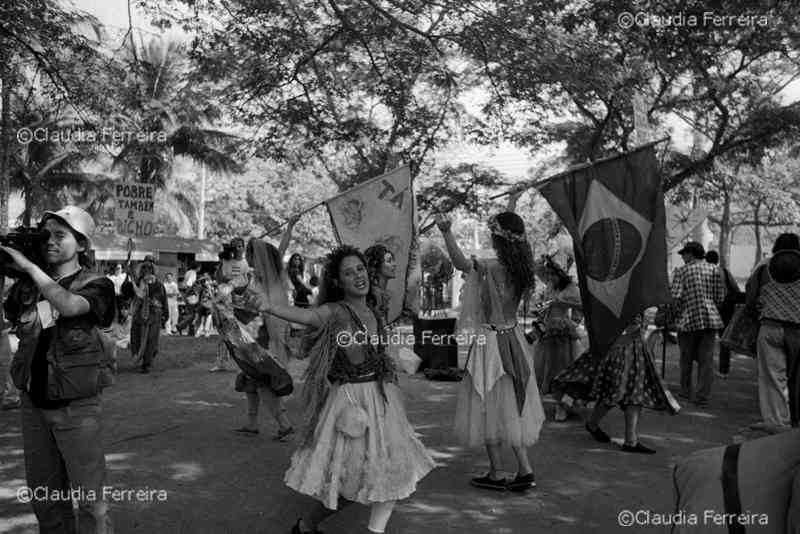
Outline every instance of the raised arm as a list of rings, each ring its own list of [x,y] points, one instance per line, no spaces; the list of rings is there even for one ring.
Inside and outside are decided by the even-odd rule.
[[[451,222],[441,214],[437,214],[435,217],[436,224],[442,233],[447,249],[449,255],[456,269],[463,272],[468,272],[472,269],[472,264],[464,255],[457,243],[451,231]]]
[[[291,217],[288,221],[287,227],[282,237],[278,249],[282,259],[286,251],[291,240],[292,232],[295,225],[299,219],[297,215]]]
[[[267,313],[288,321],[318,328],[327,321],[329,320],[331,312],[327,306],[323,306],[318,308],[303,308],[266,302],[261,304],[259,311]]]

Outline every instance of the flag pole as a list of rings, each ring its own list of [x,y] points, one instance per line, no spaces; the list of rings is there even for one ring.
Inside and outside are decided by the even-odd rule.
[[[322,201],[315,204],[310,207],[303,210],[290,216],[287,220],[280,224],[272,227],[259,237],[259,239],[263,239],[277,230],[287,225],[291,219],[299,217],[311,211],[324,204],[327,201]]]
[[[664,137],[637,147],[631,150],[596,160],[593,160],[582,164],[576,165],[543,180],[523,182],[502,193],[489,197],[490,200],[504,197],[529,188],[538,188],[552,181],[572,173],[589,168],[601,163],[606,163],[653,146],[669,140],[669,136]]]
[[[355,185],[349,189],[334,196],[320,202],[298,213],[294,214],[288,219],[279,225],[272,227],[259,237],[262,239],[277,230],[287,225],[290,219],[301,216],[326,203],[339,198],[344,195],[349,193],[355,189],[368,185],[377,180],[395,172],[405,167],[409,167],[409,173],[410,171],[410,165],[403,165],[390,171]]]

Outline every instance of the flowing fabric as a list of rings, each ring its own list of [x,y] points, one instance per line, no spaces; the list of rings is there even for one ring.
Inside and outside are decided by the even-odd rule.
[[[608,406],[639,406],[655,410],[667,410],[674,414],[677,413],[676,404],[660,378],[637,325],[634,325],[625,334],[621,335],[605,356],[599,358],[589,353],[583,355],[553,379],[552,385],[553,389],[584,401],[596,401]]]
[[[270,245],[262,240],[252,239],[247,246],[247,260],[252,269],[246,277],[238,277],[229,284],[221,285],[215,303],[215,316],[218,328],[234,360],[249,380],[259,387],[267,387],[280,397],[292,393],[292,380],[287,370],[289,352],[287,343],[290,327],[288,322],[268,314],[262,314],[258,310],[266,302],[288,306],[287,280],[283,271],[273,260],[278,254],[271,255],[269,249]]]
[[[455,424],[455,433],[460,441],[470,446],[478,446],[486,443],[525,446],[536,443],[545,418],[533,367],[533,357],[520,326],[516,324],[516,310],[518,303],[509,298],[513,286],[503,266],[496,260],[475,263],[474,267],[468,274],[462,290],[460,315],[456,330],[471,339],[465,377],[459,387]]]
[[[339,497],[365,504],[403,499],[415,492],[417,483],[435,467],[435,463],[408,422],[399,388],[393,381],[377,380],[355,383],[338,381],[336,368],[353,366],[337,346],[333,336],[338,332],[357,328],[349,313],[341,306],[333,305],[330,319],[315,332],[302,396],[307,424],[303,431],[301,445],[292,457],[291,463],[284,480],[292,489],[321,501],[328,509],[336,509]],[[359,438],[349,437],[337,428],[337,419],[354,404],[366,413],[366,432]],[[382,350],[371,356],[383,359],[381,366],[391,369],[391,362]],[[375,367],[367,359],[357,367]],[[361,346],[356,349],[369,350]]]

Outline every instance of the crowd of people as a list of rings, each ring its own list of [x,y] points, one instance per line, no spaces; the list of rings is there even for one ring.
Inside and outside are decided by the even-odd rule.
[[[159,333],[206,335],[220,322],[219,307],[232,305],[277,369],[287,368],[293,329],[306,329],[302,352],[308,363],[301,396],[304,424],[296,430],[285,408],[286,389],[277,387],[277,378],[241,365],[236,343],[227,339],[226,352],[242,368],[234,386],[247,398],[247,424],[235,430],[243,435],[259,433],[259,408],[263,405],[278,424],[277,441],[297,435],[297,446],[284,479],[289,487],[319,503],[294,522],[292,534],[316,533],[322,520],[355,502],[371,507],[368,532],[384,532],[396,502],[409,497],[436,464],[406,416],[392,347],[387,345],[389,280],[397,276],[393,252],[378,243],[364,251],[344,244],[329,252],[317,281],[306,275],[303,257],[297,254],[283,262],[296,218],[290,221],[278,247],[259,239],[233,239],[214,275],[188,270],[180,284],[170,272],[160,281],[151,257],[132,270],[119,265],[108,277],[91,274],[84,262],[95,226],[88,213],[72,206],[46,214],[41,222],[48,233],[44,266],[36,265],[14,249],[2,248],[26,276],[14,285],[4,305],[20,340],[10,375],[22,394],[22,420],[28,486],[99,488],[105,479],[100,392],[106,383],[101,379],[109,358],[103,335],[110,334],[117,345],[127,343],[146,374],[157,357]],[[613,440],[599,425],[612,408],[620,407],[626,423],[620,452],[651,455],[657,451],[639,440],[638,425],[643,408],[678,413],[677,404],[657,373],[643,334],[646,325],[643,315],[636,316],[604,355],[589,352],[580,293],[567,268],[550,255],[534,260],[521,217],[505,211],[488,220],[495,259],[466,258],[452,234],[450,221],[440,214],[435,219],[453,264],[465,277],[457,329],[473,339],[458,392],[454,418],[454,436],[466,447],[485,447],[489,468],[470,483],[486,490],[523,492],[537,486],[529,452],[547,419],[541,395],[552,394],[556,404],[552,419],[563,423],[575,413],[575,405],[593,408],[583,425],[592,439],[607,444]],[[680,399],[705,407],[712,401],[714,355],[720,355],[720,377],[730,373],[730,356],[719,350],[719,335],[740,304],[758,319],[759,403],[764,427],[775,433],[798,425],[800,345],[800,240],[792,233],[777,239],[771,258],[757,267],[742,293],[733,279],[699,243],[689,242],[679,251],[685,263],[672,275],[673,316],[680,349]],[[517,315],[539,278],[548,285],[540,335],[527,337]],[[73,531],[65,525],[76,520],[70,505],[33,500],[33,508],[43,532]],[[82,532],[111,532],[107,505],[102,499],[80,500],[77,519]],[[512,450],[517,469],[510,481],[499,476],[504,448]],[[363,339],[364,343],[340,344],[341,332]],[[79,355],[82,365],[71,364]]]

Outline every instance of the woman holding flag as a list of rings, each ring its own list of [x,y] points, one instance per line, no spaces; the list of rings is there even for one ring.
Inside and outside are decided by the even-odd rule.
[[[467,275],[463,291],[458,330],[472,338],[465,374],[460,387],[455,418],[455,432],[460,440],[469,446],[485,445],[489,459],[489,473],[470,482],[475,486],[495,490],[524,491],[535,486],[534,474],[528,458],[527,447],[537,442],[545,417],[535,376],[533,357],[521,327],[517,322],[517,313],[522,296],[534,285],[533,259],[522,219],[512,212],[504,212],[490,218],[489,227],[497,259],[485,260],[466,259],[450,230],[451,224],[443,215],[437,215],[436,223],[443,235],[450,256],[455,267]],[[518,465],[516,477],[510,482],[498,477],[502,446],[511,446]]]

